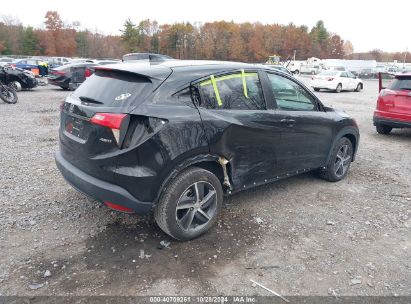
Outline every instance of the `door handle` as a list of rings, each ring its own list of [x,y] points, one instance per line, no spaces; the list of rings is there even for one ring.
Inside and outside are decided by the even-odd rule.
[[[294,119],[284,118],[286,119],[281,119],[280,122],[288,127],[293,127],[295,125],[296,121]]]

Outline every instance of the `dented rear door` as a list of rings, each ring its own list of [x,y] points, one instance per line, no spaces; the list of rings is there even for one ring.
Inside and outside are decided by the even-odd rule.
[[[277,146],[281,138],[280,122],[275,113],[267,111],[259,75],[257,71],[247,71],[242,70],[221,75],[213,75],[195,85],[197,97],[195,98],[209,143],[211,154],[225,157],[229,162],[228,168],[231,174],[231,181],[235,189],[248,187],[268,181],[275,173],[277,169]]]

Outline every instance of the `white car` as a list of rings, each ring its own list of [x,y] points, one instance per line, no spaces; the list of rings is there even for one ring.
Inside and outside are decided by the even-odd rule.
[[[338,93],[344,90],[351,90],[359,92],[363,89],[363,81],[350,72],[346,71],[326,70],[328,71],[324,71],[317,75],[312,77],[311,86],[315,91],[319,91],[322,89],[332,90]]]

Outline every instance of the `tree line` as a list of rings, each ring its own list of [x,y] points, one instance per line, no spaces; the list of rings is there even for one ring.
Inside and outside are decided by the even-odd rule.
[[[311,57],[342,59],[374,59],[381,61],[403,60],[405,53],[385,53],[379,50],[375,50],[365,53],[354,53],[353,45],[349,41],[345,41],[337,34],[330,32],[325,26],[324,22],[320,20],[310,30],[306,25],[298,26],[292,23],[287,25],[254,23],[237,23],[224,21],[201,23],[185,23],[163,24],[148,19],[135,23],[130,19],[126,20],[121,30],[121,35],[104,35],[95,31],[80,29],[79,22],[64,23],[57,11],[48,11],[45,16],[43,28],[24,27],[18,20],[4,16],[0,22],[0,54],[79,57],[100,58],[120,58],[123,54],[131,52],[149,52],[165,54],[178,59],[204,59],[227,60],[250,62],[263,62],[271,55],[279,55],[283,60],[293,57],[295,51],[296,58],[301,60]]]

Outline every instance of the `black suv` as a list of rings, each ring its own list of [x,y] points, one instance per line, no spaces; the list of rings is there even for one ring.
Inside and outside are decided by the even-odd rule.
[[[330,181],[338,181],[345,177],[358,147],[359,131],[355,121],[346,114],[324,106],[312,92],[292,76],[264,66],[227,62],[189,61],[176,60],[145,64],[125,63],[101,67],[71,95],[67,98],[62,106],[60,133],[60,150],[56,155],[57,165],[64,177],[74,188],[104,203],[112,209],[133,213],[144,214],[154,210],[155,219],[164,232],[179,240],[193,239],[206,231],[215,223],[225,195],[312,170],[317,170],[320,176]]]

